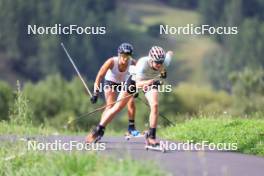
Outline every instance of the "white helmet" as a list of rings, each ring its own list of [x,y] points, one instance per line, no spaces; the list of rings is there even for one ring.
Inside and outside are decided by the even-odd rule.
[[[149,54],[149,56],[151,60],[157,63],[163,64],[163,63],[165,59],[165,51],[163,50],[164,49],[158,46],[154,46],[150,49]]]

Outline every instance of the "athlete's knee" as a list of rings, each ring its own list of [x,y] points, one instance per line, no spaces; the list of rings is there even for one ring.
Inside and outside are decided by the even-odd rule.
[[[127,108],[131,110],[135,109],[135,105],[134,101],[129,101],[127,107],[129,107]]]
[[[158,103],[153,103],[153,105],[152,103],[150,107],[152,112],[153,110],[154,112],[158,111]]]

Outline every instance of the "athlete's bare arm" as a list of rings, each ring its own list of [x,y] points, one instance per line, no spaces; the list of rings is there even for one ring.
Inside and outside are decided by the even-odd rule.
[[[114,62],[113,58],[109,58],[102,66],[99,71],[96,77],[96,79],[94,85],[94,90],[96,90],[94,91],[99,90],[99,86],[102,79],[103,79],[106,74],[108,70],[108,69],[112,69],[114,65]]]

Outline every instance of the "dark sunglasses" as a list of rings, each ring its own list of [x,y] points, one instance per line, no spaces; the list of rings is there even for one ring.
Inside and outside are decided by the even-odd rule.
[[[157,64],[161,64],[161,65],[165,62],[163,61],[153,61]]]

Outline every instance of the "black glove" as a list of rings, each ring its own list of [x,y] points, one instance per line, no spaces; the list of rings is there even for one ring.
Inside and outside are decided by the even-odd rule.
[[[165,71],[160,73],[160,78],[165,79],[167,78],[167,72]]]
[[[90,99],[91,103],[94,104],[96,103],[98,98],[98,94],[93,94],[93,95]]]
[[[158,80],[154,80],[152,84],[153,85],[158,86],[162,84],[162,81]]]
[[[134,93],[133,97],[136,98],[140,95],[139,94],[138,92],[136,93]]]

